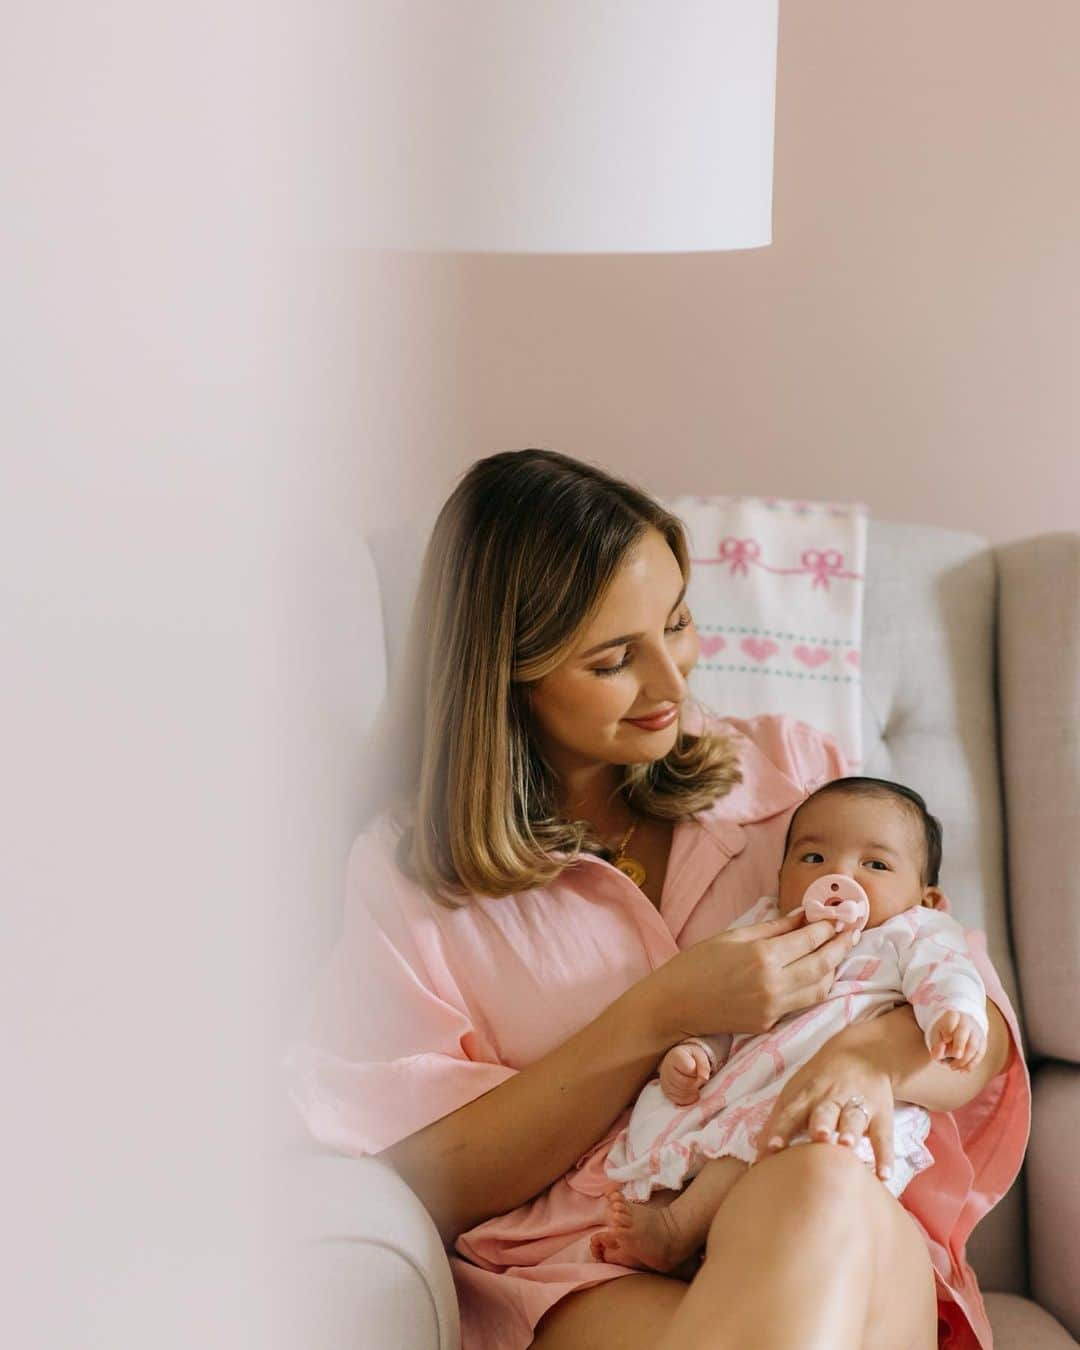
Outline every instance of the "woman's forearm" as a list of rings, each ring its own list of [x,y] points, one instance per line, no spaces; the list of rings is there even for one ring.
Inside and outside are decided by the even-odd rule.
[[[1008,1062],[1011,1040],[1007,1025],[997,1005],[987,998],[989,1030],[986,1050],[980,1061],[966,1072],[957,1072],[940,1062],[932,1060],[911,1006],[906,1004],[870,1021],[849,1026],[840,1035],[850,1043],[859,1045],[892,1079],[895,1100],[915,1103],[936,1111],[951,1111],[974,1099],[992,1078],[1002,1071]]]
[[[445,1244],[483,1220],[522,1205],[566,1172],[584,1152],[599,1140],[657,1066],[657,1062],[672,1042],[654,1016],[644,981],[621,996],[598,1017],[553,1051],[480,1097],[382,1152],[429,1211]]]

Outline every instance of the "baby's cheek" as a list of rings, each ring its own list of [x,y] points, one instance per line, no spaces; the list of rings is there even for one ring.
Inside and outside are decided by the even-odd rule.
[[[778,898],[778,908],[781,915],[785,916],[799,907],[802,901],[803,890],[782,875],[780,879]]]

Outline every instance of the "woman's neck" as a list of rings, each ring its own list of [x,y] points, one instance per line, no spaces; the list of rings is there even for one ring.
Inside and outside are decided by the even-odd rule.
[[[588,783],[564,784],[559,794],[559,813],[565,820],[586,820],[600,838],[609,839],[621,835],[639,818],[618,793],[619,783],[610,772],[602,777],[598,775]],[[602,766],[609,771],[610,766]]]

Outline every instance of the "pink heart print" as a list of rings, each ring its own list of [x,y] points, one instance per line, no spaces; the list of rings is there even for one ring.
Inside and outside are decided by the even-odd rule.
[[[723,649],[726,644],[725,639],[721,636],[700,636],[700,647],[701,651],[706,657],[710,656]]]
[[[779,650],[778,644],[769,639],[751,638],[743,639],[739,647],[755,661],[761,662],[765,661]]]
[[[828,650],[820,647],[810,648],[804,645],[795,647],[793,653],[795,659],[812,669],[821,665],[829,660],[830,654]]]
[[[844,659],[850,664],[855,667],[859,667],[861,663],[859,650],[851,650],[846,655]]]

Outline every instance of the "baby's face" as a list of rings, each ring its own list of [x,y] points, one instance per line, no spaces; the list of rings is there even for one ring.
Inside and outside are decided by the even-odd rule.
[[[779,876],[779,909],[784,915],[798,907],[809,884],[820,876],[839,873],[855,879],[868,895],[869,909],[868,927],[876,927],[891,917],[924,902],[935,904],[937,888],[923,886],[921,875],[926,845],[918,821],[898,803],[885,798],[835,794],[810,803],[799,811]]]

